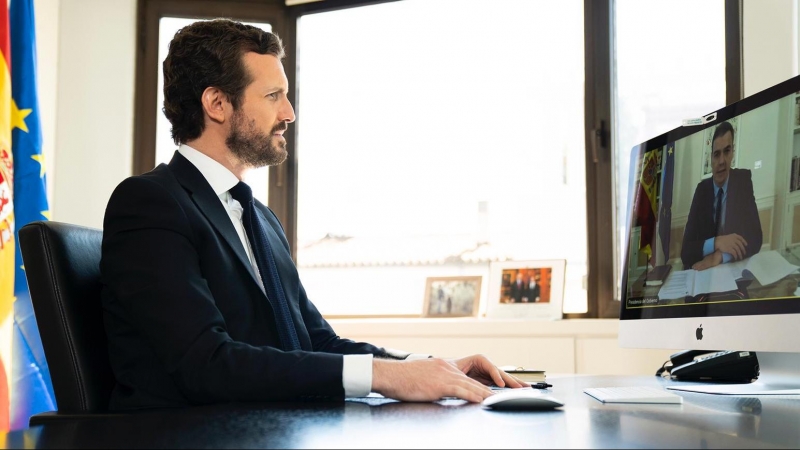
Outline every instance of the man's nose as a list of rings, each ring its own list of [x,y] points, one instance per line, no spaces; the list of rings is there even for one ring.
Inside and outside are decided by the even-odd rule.
[[[296,118],[293,107],[292,106],[288,99],[285,99],[284,103],[282,106],[279,119],[288,123],[295,122]]]

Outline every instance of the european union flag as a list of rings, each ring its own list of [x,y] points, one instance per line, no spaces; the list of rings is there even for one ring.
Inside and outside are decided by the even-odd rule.
[[[36,84],[36,53],[33,0],[13,0],[10,7],[9,18],[11,40],[12,128],[12,149],[14,165],[14,196],[15,236],[18,243],[18,229],[33,221],[49,219],[49,211],[45,186],[45,167],[42,152],[42,144]],[[27,429],[29,417],[34,414],[56,409],[51,379],[32,307],[20,251],[17,244],[16,249],[14,320],[14,328],[12,353],[13,357],[11,380],[11,429]]]

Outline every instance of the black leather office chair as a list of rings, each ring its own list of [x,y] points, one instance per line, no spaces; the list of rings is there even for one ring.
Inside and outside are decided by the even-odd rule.
[[[102,314],[100,273],[99,269],[102,235],[102,230],[63,223],[41,221],[27,224],[19,230],[19,241],[34,310],[45,354],[50,370],[58,411],[34,415],[30,420],[31,426],[65,418],[73,418],[107,412],[109,400],[115,381],[110,365]]]

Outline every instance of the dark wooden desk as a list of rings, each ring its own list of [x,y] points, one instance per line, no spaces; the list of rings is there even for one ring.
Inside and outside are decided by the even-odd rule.
[[[800,400],[739,398],[683,393],[684,405],[605,405],[581,392],[586,387],[657,385],[669,382],[655,377],[610,377],[569,376],[548,378],[553,385],[552,393],[567,403],[561,410],[538,412],[498,412],[483,409],[480,405],[451,401],[424,404],[395,402],[383,399],[368,399],[341,403],[269,404],[241,404],[141,413],[49,424],[0,436],[6,448],[255,448],[568,448],[767,448],[800,447]]]

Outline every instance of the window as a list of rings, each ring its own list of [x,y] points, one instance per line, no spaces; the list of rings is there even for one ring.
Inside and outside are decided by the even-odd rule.
[[[309,296],[327,316],[420,315],[426,277],[482,275],[481,310],[497,295],[488,291],[490,262],[498,260],[567,259],[564,311],[567,317],[618,317],[616,284],[626,204],[630,147],[678,125],[688,115],[701,115],[740,98],[740,0],[676,1],[664,5],[654,0],[600,0],[469,2],[454,0],[355,0],[300,2],[245,0],[210,2],[203,0],[139,0],[140,11],[133,172],[142,174],[175,150],[161,108],[160,72],[166,43],[177,28],[191,20],[225,17],[269,27],[283,39],[287,52],[285,63],[298,120],[288,136],[289,160],[262,172],[260,180],[249,180],[282,222]]]
[[[409,0],[302,16],[298,22],[297,47],[298,131],[297,262],[305,288],[319,309],[326,315],[418,315],[421,311],[426,276],[483,275],[483,305],[500,293],[488,292],[491,260],[566,259],[565,311],[586,312],[586,187],[583,127],[584,105],[583,1],[579,0],[552,2],[504,1],[504,8],[487,8],[479,2]]]

